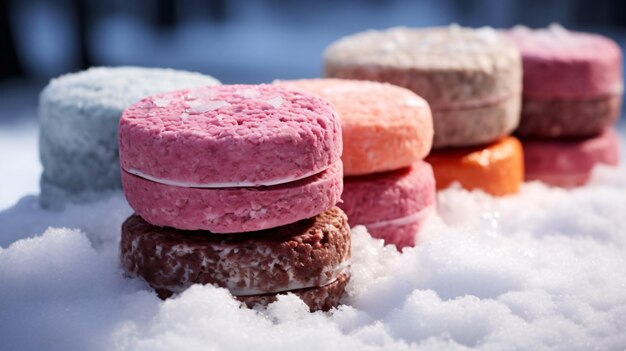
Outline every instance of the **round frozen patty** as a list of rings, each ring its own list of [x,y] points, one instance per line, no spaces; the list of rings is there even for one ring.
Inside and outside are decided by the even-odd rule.
[[[40,134],[39,143],[40,157],[43,168],[40,201],[44,207],[60,208],[67,202],[85,202],[97,193],[121,188],[118,154],[118,124],[123,110],[133,103],[146,96],[171,90],[219,84],[214,78],[196,73],[166,69],[131,67],[96,67],[81,72],[64,75],[51,80],[40,95],[39,106],[39,116]]]
[[[127,172],[161,183],[179,186],[210,188],[253,186],[270,186],[305,178],[323,171],[339,160],[342,152],[341,126],[337,112],[331,104],[311,94],[292,91],[272,85],[221,85],[172,92],[145,98],[125,110],[119,125],[121,166]]]
[[[360,225],[365,225],[372,236],[376,238],[384,239],[386,244],[394,244],[399,249],[408,246],[414,246],[416,237],[421,225],[431,212],[434,212],[436,201],[436,193],[435,180],[431,166],[423,161],[418,161],[411,166],[399,170],[362,176],[346,177],[344,181],[344,191],[342,195],[342,201],[339,205],[346,213],[351,226]]]
[[[185,231],[151,225],[136,214],[130,217],[122,224],[121,251],[121,262],[124,269],[130,276],[141,278],[164,295],[181,291],[193,284],[211,284],[226,288],[235,296],[249,303],[259,302],[264,303],[270,302],[278,293],[293,292],[301,296],[306,296],[305,302],[313,309],[326,309],[337,304],[349,277],[351,245],[350,232],[346,216],[339,208],[333,207],[314,217],[283,226],[252,233],[217,235],[204,231]]]
[[[548,28],[534,30],[520,26],[505,32],[520,49],[523,63],[523,100],[521,122],[516,134],[526,137],[583,137],[597,135],[619,118],[623,91],[622,54],[620,47],[611,39],[595,34],[569,31],[557,25],[552,25]]]
[[[584,185],[588,180],[595,166],[599,164],[614,165],[619,164],[619,150],[620,144],[618,135],[614,129],[608,128],[599,135],[591,138],[562,140],[523,140],[526,181],[537,180],[553,186],[572,187]]]
[[[545,99],[527,98],[523,99],[522,115],[520,125],[515,132],[518,136],[526,138],[542,138],[546,139],[553,138],[592,137],[597,135],[607,128],[613,125],[619,118],[621,112],[622,94],[609,95],[592,98],[568,99]]]
[[[623,89],[622,64],[622,54],[619,45],[609,38],[595,34],[569,31],[556,24],[547,28],[535,30],[520,26],[506,32],[507,36],[517,45],[521,53],[523,65],[523,96],[545,99],[554,98],[588,98],[622,93]]]
[[[341,157],[344,165],[344,175],[349,176],[394,170],[406,167],[423,158],[430,152],[433,135],[432,116],[427,102],[416,94],[407,89],[386,83],[338,79],[306,79],[308,80],[278,81],[274,83],[281,86],[309,91],[332,103],[341,116],[344,149]]]
[[[328,102],[308,93],[297,92],[271,85],[225,85],[172,92],[143,99],[125,111],[120,122],[120,159],[123,172],[124,192],[132,208],[147,221],[153,224],[191,230],[207,230],[217,233],[231,233],[260,230],[293,222],[314,216],[336,204],[342,191],[342,167],[340,157],[342,150],[341,126],[337,112]]]
[[[445,189],[454,182],[458,182],[467,190],[480,189],[493,195],[502,196],[517,193],[524,179],[524,164],[522,146],[519,140],[514,137],[506,137],[485,146],[443,149],[432,153],[425,160],[431,164],[433,168],[438,189]]]
[[[147,221],[153,224],[187,230],[207,230],[217,233],[232,233],[253,231],[283,225],[316,215],[339,202],[343,187],[342,163],[338,160],[328,169],[310,177],[287,183],[273,186],[216,188],[208,189],[167,185],[147,180],[124,171],[121,176],[126,197],[132,208]]]
[[[521,61],[518,49],[505,36],[490,28],[470,29],[454,25],[449,27],[420,29],[396,28],[380,31],[371,30],[342,38],[329,46],[324,55],[325,77],[381,81],[407,88],[427,100],[433,113],[434,133],[433,148],[440,148],[450,146],[468,146],[488,143],[511,133],[518,126],[521,94]]]

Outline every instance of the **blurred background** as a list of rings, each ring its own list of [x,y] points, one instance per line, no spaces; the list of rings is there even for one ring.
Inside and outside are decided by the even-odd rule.
[[[415,27],[445,25],[452,23],[475,27],[487,25],[500,28],[521,24],[540,28],[556,21],[568,28],[603,33],[621,42],[626,38],[626,2],[619,0],[318,0],[202,0],[138,0],[134,1],[114,0],[0,0],[0,120],[19,118],[24,115],[13,109],[34,108],[38,91],[50,78],[94,65],[133,65],[187,69],[213,75],[225,83],[252,83],[269,82],[276,78],[317,77],[321,71],[321,55],[327,45],[341,36],[371,28],[384,28],[401,25]]]
[[[446,25],[454,22],[466,26],[478,27],[487,25],[500,28],[522,24],[532,27],[542,27],[557,22],[570,29],[598,32],[612,37],[626,48],[626,1],[618,0],[296,0],[206,0],[202,1],[184,0],[108,0],[0,0],[0,176],[0,206],[4,197],[22,190],[7,185],[3,180],[27,177],[35,193],[40,170],[37,158],[37,136],[36,113],[38,93],[51,77],[97,65],[134,65],[185,69],[213,75],[224,83],[253,83],[270,82],[274,79],[315,77],[320,75],[323,49],[339,37],[371,28],[406,26],[416,27]]]
[[[0,51],[2,55],[0,78],[3,82],[11,78],[45,81],[54,76],[94,65],[118,65],[125,64],[180,68],[211,74],[228,83],[240,82],[251,83],[267,82],[277,78],[313,77],[319,75],[321,68],[321,53],[328,44],[339,37],[370,28],[384,28],[401,25],[415,27],[445,25],[453,22],[468,26],[510,27],[518,23],[535,27],[557,22],[569,28],[601,32],[617,38],[626,30],[626,2],[619,0],[340,0],[206,0],[202,1],[184,0],[89,1],[83,0],[0,0]]]

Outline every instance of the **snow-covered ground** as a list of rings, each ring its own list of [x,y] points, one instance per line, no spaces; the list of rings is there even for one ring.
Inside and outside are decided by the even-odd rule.
[[[38,132],[37,122],[31,118],[27,120],[18,122],[11,122],[0,126],[0,163],[1,167],[0,174],[0,210],[12,205],[23,196],[29,194],[37,194],[39,191],[39,179],[41,172],[41,166],[39,162],[38,155],[37,130]]]
[[[266,309],[250,310],[243,308],[221,288],[196,286],[169,301],[161,301],[141,282],[124,278],[118,264],[119,225],[131,211],[120,192],[91,205],[67,207],[63,212],[42,211],[37,204],[39,166],[37,158],[35,121],[0,125],[0,185],[0,291],[0,350],[190,350],[223,349],[241,350],[324,349],[553,349],[572,350],[583,349],[624,350],[626,346],[626,169],[598,168],[591,185],[571,191],[545,187],[538,183],[526,184],[519,195],[496,199],[481,193],[452,188],[439,194],[439,216],[432,219],[423,232],[420,246],[400,254],[370,237],[361,226],[353,229],[353,277],[343,306],[328,313],[308,313],[303,303],[293,296],[286,296]]]

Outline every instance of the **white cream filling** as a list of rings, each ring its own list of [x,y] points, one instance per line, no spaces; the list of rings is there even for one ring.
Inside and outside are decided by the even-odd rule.
[[[133,168],[123,170],[129,173],[153,182],[172,186],[190,188],[223,188],[244,187],[267,186],[272,186],[289,183],[309,177],[327,170],[335,164],[332,164],[319,170],[315,170],[296,177],[279,178],[260,182],[251,182],[247,181],[239,182],[220,182],[198,183],[166,179],[152,176],[141,171]]]
[[[226,287],[233,296],[252,296],[257,295],[272,294],[291,291],[300,289],[315,288],[320,288],[331,284],[337,281],[338,278],[341,274],[349,272],[350,266],[350,261],[345,261],[340,264],[323,272],[318,284],[308,283],[310,284],[302,283],[294,278],[291,272],[288,273],[290,277],[288,285],[283,288],[269,291],[251,287],[249,288],[236,288],[232,282],[227,282]],[[190,286],[165,286],[160,288],[176,293],[180,293]]]
[[[370,228],[377,228],[387,226],[398,226],[410,224],[424,219],[431,214],[435,212],[435,205],[431,205],[413,214],[406,216],[394,219],[375,222],[368,224],[363,225]]]
[[[240,288],[227,285],[226,288],[235,296],[247,296],[267,294],[277,293],[301,289],[312,288],[319,288],[334,283],[342,273],[347,272],[350,267],[350,261],[345,261],[337,266],[324,271],[319,279],[319,283],[315,284],[311,283],[307,284],[297,280],[293,277],[291,272],[288,272],[289,276],[289,282],[286,287],[270,291],[261,290],[256,288]]]

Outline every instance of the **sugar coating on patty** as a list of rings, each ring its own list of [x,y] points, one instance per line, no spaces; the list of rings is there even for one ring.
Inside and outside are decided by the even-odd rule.
[[[491,28],[470,29],[453,25],[448,27],[422,29],[396,28],[380,31],[371,30],[343,38],[330,45],[324,53],[326,77],[348,78],[389,82],[410,89],[428,101],[433,111],[455,108],[475,108],[501,101],[521,92],[521,64],[519,51],[508,39]]]
[[[314,216],[333,206],[339,201],[343,188],[343,177],[341,161],[337,161],[328,169],[312,176],[296,181],[273,186],[218,188],[208,189],[172,186],[153,182],[122,171],[122,179],[125,195],[132,208],[147,221],[155,225],[191,230],[207,230],[217,233],[249,232],[283,225]]]
[[[412,216],[424,209],[435,204],[436,198],[435,180],[431,166],[423,161],[419,161],[409,167],[394,171],[354,177],[345,177],[344,182],[344,191],[342,195],[343,202],[338,205],[347,213],[349,222],[352,226],[360,224],[366,225],[395,220]],[[388,225],[394,225],[391,221]]]
[[[350,247],[350,231],[345,214],[335,207],[325,211],[317,216],[287,225],[253,233],[218,235],[203,231],[181,231],[176,229],[151,225],[136,215],[129,217],[122,226],[121,251],[120,257],[124,270],[130,275],[144,279],[154,288],[177,292],[193,284],[212,284],[229,289],[234,296],[246,296],[282,292],[291,290],[325,286],[337,280],[339,276],[349,273]]]
[[[313,173],[323,171],[340,158],[342,150],[341,127],[337,112],[329,103],[313,95],[289,90],[271,85],[231,85],[182,90],[145,98],[125,111],[119,125],[120,137],[120,159],[122,167],[128,171],[135,170],[158,179],[201,184],[228,183],[240,183],[244,186],[270,184],[278,179],[299,179]]]
[[[337,79],[309,79],[311,80],[278,81],[274,83],[284,87],[303,90],[313,93],[330,102],[337,110],[341,118],[344,150],[342,156],[345,175],[358,175],[397,169],[409,166],[427,155],[432,145],[433,131],[432,116],[427,102],[414,93],[406,89],[385,83]]]
[[[201,74],[176,70],[132,67],[99,67],[76,73],[67,74],[51,80],[40,95],[39,112],[40,134],[40,158],[43,166],[41,203],[49,207],[61,206],[66,200],[87,198],[79,193],[89,191],[102,191],[121,188],[118,155],[118,123],[124,109],[145,96],[166,91],[184,88],[220,84],[214,78]]]
[[[612,40],[604,36],[587,33],[569,31],[558,25],[554,24],[544,29],[533,30],[523,26],[516,27],[506,33],[519,48],[522,54],[524,74],[523,82],[524,86],[524,96],[544,99],[557,98],[587,98],[613,94],[621,94],[623,90],[622,63],[622,55],[620,47]]]
[[[619,161],[619,137],[613,128],[607,128],[598,136],[582,139],[548,140],[523,140],[525,173],[528,180],[540,180],[552,185],[563,186],[583,185],[589,177],[594,167],[599,164],[617,165]]]
[[[344,60],[348,63],[377,64],[397,67],[435,69],[454,69],[477,68],[483,63],[489,63],[502,64],[498,61],[488,62],[502,53],[503,49],[497,46],[505,42],[501,36],[493,29],[488,27],[477,29],[463,28],[457,25],[446,27],[423,29],[415,29],[399,27],[381,31],[371,30],[360,33],[341,39],[328,48],[325,54],[327,58],[338,61]],[[480,63],[480,58],[487,61]]]
[[[437,189],[445,189],[454,182],[458,182],[465,188],[470,190],[477,189],[483,190],[490,194],[499,196],[511,194],[518,192],[522,182],[524,174],[523,153],[520,141],[513,137],[506,137],[485,146],[445,149],[430,154],[425,160],[432,165],[436,179]]]

